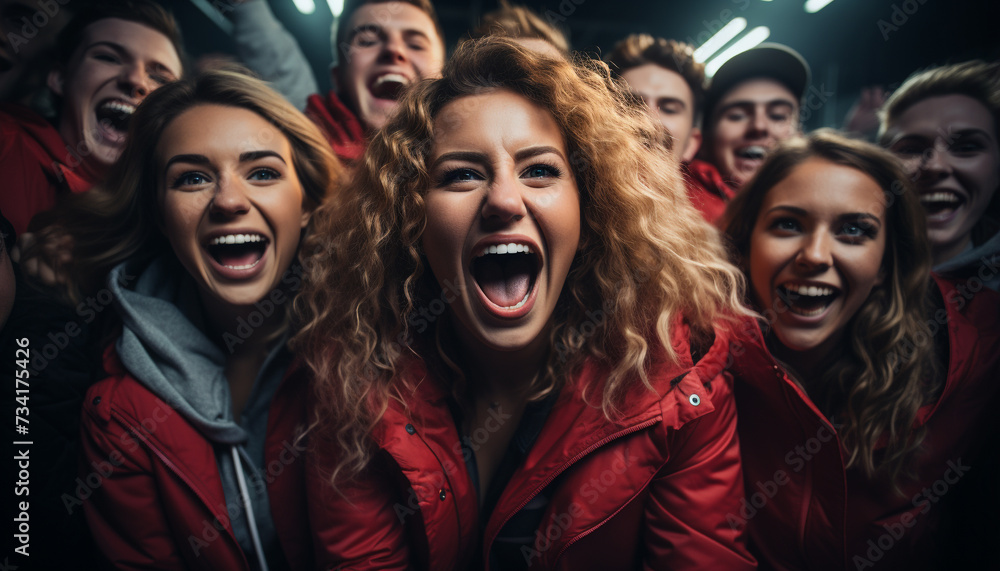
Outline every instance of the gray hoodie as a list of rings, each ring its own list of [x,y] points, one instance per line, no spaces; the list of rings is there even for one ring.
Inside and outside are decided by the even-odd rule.
[[[974,247],[971,245],[959,255],[933,268],[937,273],[961,280],[965,280],[966,288],[974,293],[984,286],[995,291],[1000,291],[1000,233],[997,233],[984,243]],[[982,285],[977,285],[973,280],[974,278],[982,282]]]
[[[283,560],[272,520],[264,478],[264,450],[269,404],[291,362],[291,357],[283,338],[266,358],[238,423],[234,420],[229,386],[225,375],[226,351],[205,334],[207,327],[195,282],[171,253],[157,258],[144,268],[128,261],[117,267],[109,275],[108,284],[124,327],[115,347],[122,363],[136,380],[168,404],[201,433],[214,447],[232,527],[252,569],[275,569]],[[119,275],[140,275],[131,289],[120,286]]]

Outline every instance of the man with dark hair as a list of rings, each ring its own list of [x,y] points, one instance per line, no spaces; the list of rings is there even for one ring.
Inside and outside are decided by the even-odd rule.
[[[781,44],[765,43],[736,55],[722,65],[714,75],[706,95],[705,114],[705,143],[701,151],[702,157],[716,167],[730,187],[737,190],[757,172],[768,151],[780,142],[800,133],[800,101],[809,83],[809,66],[799,53]]]
[[[443,35],[433,7],[429,0],[396,1],[364,0],[349,0],[337,24],[334,45],[337,62],[331,70],[336,88],[325,96],[314,95],[309,98],[306,112],[320,127],[330,142],[339,158],[350,161],[359,157],[364,148],[365,134],[383,126],[394,109],[398,99],[409,84],[424,77],[439,75],[444,62],[445,50]]]
[[[106,171],[123,150],[130,117],[139,103],[161,85],[179,78],[183,70],[181,41],[177,26],[171,15],[152,0],[122,0],[91,5],[77,13],[57,38],[57,64],[48,74],[47,84],[57,99],[58,118],[54,125],[25,107],[9,104],[0,105],[0,167],[7,175],[0,196],[0,207],[19,233],[25,231],[32,216],[53,206],[59,194],[84,191],[103,178]]]
[[[645,103],[651,116],[663,125],[671,137],[673,150],[680,161],[690,199],[708,221],[713,222],[720,217],[733,193],[723,181],[715,167],[708,163],[694,158],[703,140],[700,126],[705,94],[705,78],[704,65],[695,61],[693,56],[694,48],[688,44],[642,34],[633,34],[618,43],[606,59],[612,69],[627,83],[634,94]]]

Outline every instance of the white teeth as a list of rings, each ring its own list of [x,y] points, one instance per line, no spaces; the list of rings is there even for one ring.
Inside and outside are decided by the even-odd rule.
[[[767,154],[767,148],[757,145],[746,147],[737,151],[738,155],[744,158],[751,159],[761,159]]]
[[[402,75],[398,74],[391,73],[378,77],[371,87],[376,88],[387,82],[391,82],[400,83],[406,86],[409,82],[409,79]]]
[[[242,244],[247,243],[260,242],[264,240],[264,236],[253,234],[232,234],[230,235],[218,236],[209,242],[209,245],[234,244]]]
[[[252,268],[256,266],[260,261],[260,259],[257,260],[253,262],[254,263],[239,266],[225,265],[226,268],[237,270],[244,270]]]
[[[802,285],[796,286],[792,285],[785,285],[785,289],[791,293],[795,293],[801,296],[807,296],[814,297],[831,295],[835,292],[832,288]]]
[[[101,105],[101,109],[107,109],[115,111],[121,113],[129,115],[133,114],[137,108],[135,106],[125,103],[117,101],[110,101]]]
[[[492,245],[484,247],[474,256],[478,258],[490,254],[510,254],[533,253],[533,251],[529,246],[521,244],[509,243],[511,244],[506,244]]]
[[[531,291],[529,291],[520,302],[512,306],[504,307],[504,309],[513,310],[521,308],[527,301],[530,295]]]
[[[935,192],[933,193],[924,194],[920,196],[921,202],[929,203],[936,202],[945,202],[958,203],[962,199],[954,193],[950,192]]]

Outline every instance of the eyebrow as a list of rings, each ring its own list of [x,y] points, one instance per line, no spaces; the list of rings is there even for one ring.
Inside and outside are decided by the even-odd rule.
[[[837,220],[869,220],[881,227],[882,224],[881,219],[873,214],[864,212],[850,212],[841,214],[837,216]],[[764,213],[765,216],[777,211],[785,211],[800,216],[804,216],[808,215],[808,211],[804,209],[797,207],[785,205],[778,205],[770,209]]]
[[[489,162],[487,156],[483,153],[472,151],[456,151],[446,153],[435,159],[430,166],[430,171],[438,167],[441,163],[452,160],[485,164]],[[562,153],[557,148],[550,146],[533,146],[516,151],[514,155],[515,162],[519,162],[537,156],[550,153],[555,154],[564,161],[566,160]]]
[[[167,162],[164,168],[166,171],[172,164],[180,162],[201,165],[211,164],[209,160],[206,156],[197,154],[182,154],[171,157]],[[283,157],[275,151],[269,150],[261,150],[259,151],[251,151],[240,154],[239,158],[239,162],[252,162],[267,157],[275,157],[283,163],[287,164]]]
[[[133,54],[124,46],[115,42],[108,40],[102,40],[91,43],[87,46],[85,50],[86,51],[96,47],[106,47],[118,53],[118,54],[134,58]],[[157,60],[152,60],[150,65],[155,67],[158,71],[169,73],[175,80],[179,76],[165,64]]]

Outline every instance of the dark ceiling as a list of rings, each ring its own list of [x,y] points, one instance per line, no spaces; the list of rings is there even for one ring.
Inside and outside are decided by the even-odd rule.
[[[607,53],[618,39],[638,31],[699,44],[730,19],[740,15],[748,20],[748,28],[767,25],[772,32],[768,40],[786,44],[799,51],[812,66],[814,88],[828,95],[807,126],[837,126],[862,87],[877,84],[893,88],[915,69],[973,58],[1000,59],[1000,3],[996,0],[836,0],[816,14],[805,13],[802,0],[704,0],[697,2],[594,0],[527,0],[520,2],[561,25],[568,33],[574,49],[597,54]],[[328,67],[331,59],[329,36],[332,18],[325,0],[315,0],[317,11],[308,17],[298,12],[291,0],[268,0],[275,14],[299,40],[324,90],[329,88]],[[228,36],[190,0],[162,0],[173,9],[184,28],[185,38],[193,55],[211,52],[233,52]],[[498,7],[496,0],[434,0],[450,47],[478,22],[482,14]]]

